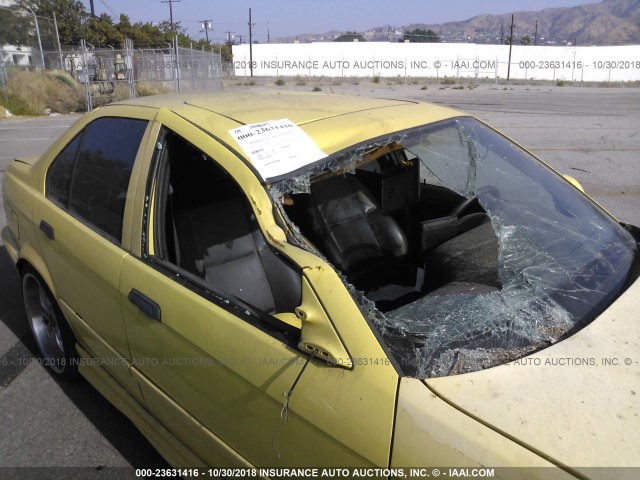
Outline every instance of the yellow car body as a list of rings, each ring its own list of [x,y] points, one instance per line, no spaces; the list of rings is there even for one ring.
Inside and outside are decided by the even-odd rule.
[[[173,466],[344,467],[550,467],[558,477],[614,478],[612,472],[589,467],[640,467],[640,337],[635,322],[640,301],[640,282],[636,281],[596,319],[569,338],[523,358],[540,360],[524,365],[512,362],[461,375],[421,378],[402,373],[338,269],[310,247],[305,249],[291,241],[291,227],[259,172],[231,132],[239,127],[287,118],[329,156],[372,139],[463,115],[445,107],[401,101],[287,93],[225,92],[220,94],[147,98],[102,107],[82,118],[37,160],[14,161],[5,172],[3,189],[8,225],[1,234],[9,254],[22,273],[28,266],[49,290],[74,335],[80,373],[132,421]],[[244,195],[271,255],[286,259],[287,275],[294,271],[300,294],[294,307],[270,316],[301,337],[292,344],[259,326],[251,307],[222,298],[158,258],[161,247],[158,222],[162,186],[157,168],[164,149],[191,149],[214,161]],[[77,212],[49,198],[47,180],[52,163],[83,129],[104,118],[144,120],[123,206],[120,238],[107,234]],[[544,367],[545,358],[597,357],[596,364]],[[551,470],[531,468],[517,471],[520,478],[546,478]],[[182,143],[162,142],[167,131]],[[602,358],[620,359],[606,366]]]

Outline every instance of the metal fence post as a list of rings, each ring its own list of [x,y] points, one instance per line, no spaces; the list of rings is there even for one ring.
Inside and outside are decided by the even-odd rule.
[[[127,80],[128,84],[129,94],[129,98],[136,98],[135,77],[133,57],[134,51],[133,41],[127,38],[125,41],[125,65],[127,66],[126,75]]]
[[[42,64],[41,68],[44,69],[46,68],[45,63],[43,50],[42,46],[40,33],[39,24],[36,14],[31,9],[31,13],[33,14],[35,22],[36,31],[40,54]]]
[[[55,12],[53,12],[54,25],[57,43],[59,58],[60,63],[60,67],[58,67],[62,70],[65,70],[65,68],[60,41],[58,27],[57,20]]]
[[[223,73],[222,54],[222,45],[220,45],[219,50],[219,63],[218,61],[219,68],[218,73],[219,71],[220,82],[220,86],[222,89],[224,85],[223,82]]]
[[[209,73],[208,72],[208,67],[206,63],[205,50],[204,44],[203,46],[202,44],[201,53],[201,59],[200,68],[204,70],[206,66],[207,67],[205,71],[201,71],[199,76],[202,78],[202,83],[205,90],[207,87]]]
[[[193,45],[191,41],[190,46],[190,66],[192,85],[192,91],[194,92],[196,91],[195,76],[196,72],[194,66],[195,68],[194,56]]]
[[[87,112],[90,112],[92,109],[92,100],[90,84],[89,80],[88,61],[88,54],[86,44],[86,42],[83,38],[81,41],[81,49],[83,61],[84,81],[85,99]]]
[[[176,82],[176,87],[177,93],[181,93],[180,69],[179,64],[178,39],[177,34],[174,38],[174,44],[175,60]]]
[[[0,87],[5,87],[8,81],[8,77],[5,63],[0,57]]]

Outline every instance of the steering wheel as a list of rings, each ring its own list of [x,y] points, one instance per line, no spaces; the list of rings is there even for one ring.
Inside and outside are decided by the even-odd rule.
[[[449,215],[453,217],[460,218],[462,217],[466,210],[473,206],[477,205],[481,207],[481,211],[485,211],[494,207],[495,207],[496,203],[501,201],[501,195],[499,190],[495,187],[491,185],[486,185],[476,188],[475,193],[472,197],[462,199],[452,210]],[[479,203],[479,197],[482,197],[482,204]]]
[[[478,199],[477,194],[469,198],[465,198],[459,203],[455,206],[449,214],[449,216],[458,218],[462,217],[464,212],[475,203],[477,203]]]

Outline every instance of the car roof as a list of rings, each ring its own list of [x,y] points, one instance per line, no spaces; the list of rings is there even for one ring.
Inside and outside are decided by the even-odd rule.
[[[126,105],[151,108],[166,108],[237,149],[237,143],[228,130],[244,125],[266,122],[272,120],[288,119],[302,128],[323,152],[329,155],[362,142],[414,127],[462,115],[462,113],[446,107],[406,100],[360,97],[322,93],[280,91],[253,89],[235,89],[217,92],[161,95],[125,100],[111,105]]]

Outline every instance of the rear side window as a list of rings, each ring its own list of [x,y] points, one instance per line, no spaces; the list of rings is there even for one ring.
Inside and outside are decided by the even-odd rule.
[[[56,159],[49,170],[47,196],[115,239],[120,241],[128,186],[134,162],[148,122],[144,120],[108,117],[95,120],[63,150]]]

